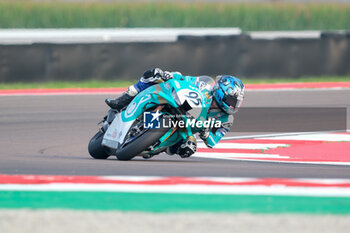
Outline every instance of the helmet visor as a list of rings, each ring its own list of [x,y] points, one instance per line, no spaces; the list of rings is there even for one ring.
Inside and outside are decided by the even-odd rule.
[[[236,95],[232,96],[228,95],[225,95],[223,101],[229,106],[235,109],[239,108],[241,105],[243,101],[243,99],[241,95]]]

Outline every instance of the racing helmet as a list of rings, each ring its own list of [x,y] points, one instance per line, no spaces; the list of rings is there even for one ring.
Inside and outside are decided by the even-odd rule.
[[[244,95],[244,86],[241,80],[233,76],[229,75],[221,75],[216,77],[216,83],[213,89],[213,96],[215,101],[219,108],[228,114],[232,114],[236,112],[237,112],[243,101]]]

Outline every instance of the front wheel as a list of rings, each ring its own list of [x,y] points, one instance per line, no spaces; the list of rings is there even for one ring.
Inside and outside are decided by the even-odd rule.
[[[157,142],[168,130],[169,129],[163,128],[154,130],[151,129],[147,131],[127,145],[121,149],[117,151],[116,155],[119,160],[130,160],[134,157],[138,155]]]
[[[106,152],[104,147],[102,146],[102,142],[104,134],[100,131],[99,131],[92,137],[89,143],[88,148],[89,154],[95,159],[107,159],[109,156]]]

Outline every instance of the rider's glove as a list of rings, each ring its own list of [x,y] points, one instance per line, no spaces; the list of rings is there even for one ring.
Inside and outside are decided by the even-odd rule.
[[[177,153],[179,155],[183,158],[185,158],[189,157],[196,152],[197,148],[197,144],[195,139],[194,137],[190,137],[178,148]]]
[[[168,71],[164,71],[163,76],[162,80],[163,79],[165,81],[167,81],[174,78],[174,77],[172,73]]]
[[[211,129],[212,129],[211,127],[207,127],[203,129],[199,132],[199,137],[203,140],[207,139],[209,137]],[[208,117],[208,119],[209,121],[214,120],[210,117]]]
[[[164,74],[164,72],[159,68],[154,68],[153,71],[153,77],[157,79],[163,78]]]
[[[205,140],[209,137],[210,133],[210,128],[206,128],[202,129],[199,133],[199,137],[203,140]]]
[[[153,69],[147,70],[143,75],[141,79],[142,82],[147,83],[153,82],[154,83],[158,83],[163,81],[167,81],[170,79],[174,78],[173,74],[172,73],[168,71],[164,71],[159,68],[155,68]]]
[[[140,80],[143,83],[156,83],[162,80],[164,72],[159,68],[156,68],[152,69],[145,71],[143,75]]]

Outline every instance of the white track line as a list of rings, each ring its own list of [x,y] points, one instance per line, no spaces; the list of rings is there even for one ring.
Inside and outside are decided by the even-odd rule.
[[[225,137],[221,140],[230,140],[249,139],[254,139],[271,138],[275,139],[277,137],[291,136],[304,135],[324,134],[333,133],[340,133],[349,132],[349,130],[331,130],[333,131],[328,131],[310,132],[297,132],[283,133],[267,134],[263,134],[240,136],[235,136]],[[197,140],[200,141],[202,140]]]
[[[275,144],[249,143],[219,143],[213,148],[218,149],[259,149],[263,150],[272,148],[285,147],[289,145],[285,144]],[[196,145],[200,148],[207,148],[207,147],[204,143],[200,142]]]
[[[243,158],[291,158],[288,156],[281,156],[277,154],[270,154],[250,153],[222,153],[212,152],[196,152],[192,157],[210,158],[215,159],[224,159]]]
[[[71,184],[68,183],[64,184],[50,184],[26,185],[16,184],[0,185],[0,190],[23,191],[61,191],[66,192],[70,191],[89,192],[122,192],[145,193],[174,193],[197,194],[229,194],[260,195],[277,195],[300,196],[320,196],[343,197],[350,197],[350,188],[328,187],[327,188],[321,187],[290,187],[281,185],[271,186],[258,185],[254,186],[250,185],[245,186],[235,185],[227,186],[229,185],[215,185],[211,186],[207,185],[148,185],[102,184]]]
[[[333,142],[350,141],[350,135],[348,134],[313,134],[311,135],[297,135],[291,136],[293,135],[287,136],[288,135],[284,136],[270,137],[262,138],[260,139],[275,140],[296,140],[315,141],[324,141]]]
[[[271,160],[265,159],[267,160],[259,159],[253,159],[255,158],[250,159],[238,158],[233,157],[231,158],[227,158],[227,160],[231,160],[242,161],[246,162],[249,161],[255,162],[259,162],[272,163],[270,162],[277,163],[293,163],[302,164],[325,165],[344,166],[349,166],[350,164],[350,162],[342,162],[318,161],[300,161],[288,160],[284,161],[276,160]],[[215,159],[214,157],[210,157],[211,159]],[[224,159],[223,157],[222,159]]]

